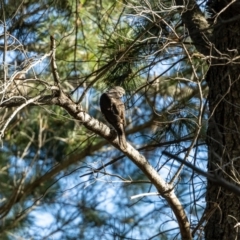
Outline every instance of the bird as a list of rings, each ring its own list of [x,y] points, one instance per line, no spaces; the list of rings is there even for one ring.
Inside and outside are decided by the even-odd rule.
[[[119,86],[115,86],[110,89],[102,94],[100,98],[100,108],[102,113],[109,124],[115,129],[117,133],[120,146],[121,146],[125,149],[127,146],[125,132],[125,128],[124,130],[125,124],[125,108],[124,104],[121,99],[124,94],[125,94],[125,90],[121,87]]]

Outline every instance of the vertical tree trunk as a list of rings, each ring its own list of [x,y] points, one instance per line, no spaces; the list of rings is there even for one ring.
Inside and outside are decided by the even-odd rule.
[[[216,51],[213,51],[213,55],[219,57],[211,61],[211,66],[207,75],[207,80],[209,87],[209,104],[210,114],[207,138],[207,142],[209,150],[209,159],[208,168],[210,172],[213,172],[232,182],[240,180],[240,88],[240,59],[234,60],[240,54],[240,21],[236,20],[228,23],[222,21],[231,19],[235,16],[239,16],[240,12],[239,5],[234,4],[224,10],[218,17],[217,21],[221,26],[215,29],[213,33],[215,47]],[[240,231],[234,227],[240,220],[240,199],[235,195],[208,182],[206,198],[207,204],[207,212],[213,210],[213,214],[208,216],[209,218],[205,228],[205,234],[206,240],[228,240],[240,238]],[[219,12],[225,7],[218,2],[224,3],[223,1],[218,1],[216,10]]]

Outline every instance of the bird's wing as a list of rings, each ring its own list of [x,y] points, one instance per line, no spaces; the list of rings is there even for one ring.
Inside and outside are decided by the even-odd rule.
[[[114,126],[118,121],[119,123],[119,117],[118,112],[115,101],[111,98],[105,93],[103,93],[100,98],[100,105],[101,111],[103,114],[105,118],[108,122]]]
[[[116,99],[111,99],[111,106],[114,114],[118,116],[119,122],[124,125],[125,125],[125,108],[123,102],[118,98],[114,98]]]
[[[103,93],[100,98],[100,107],[103,114],[106,113],[104,112],[111,109],[111,100],[107,94],[105,93]]]
[[[125,108],[123,103],[120,98],[115,98],[109,97],[107,93],[103,93],[100,98],[100,105],[101,111],[106,119],[109,123],[114,125],[118,123],[118,124],[122,124],[125,125]]]

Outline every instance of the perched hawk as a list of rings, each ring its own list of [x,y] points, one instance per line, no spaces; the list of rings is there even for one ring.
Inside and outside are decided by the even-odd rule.
[[[121,87],[117,86],[110,89],[106,92],[101,95],[100,100],[100,105],[101,111],[108,122],[109,123],[113,126],[117,133],[119,141],[119,144],[124,148],[126,148],[126,140],[124,128],[125,124],[125,108],[121,98],[125,93],[125,90]]]

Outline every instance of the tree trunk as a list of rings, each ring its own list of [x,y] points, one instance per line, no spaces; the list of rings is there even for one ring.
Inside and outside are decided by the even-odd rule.
[[[236,3],[226,8],[217,18],[217,23],[220,27],[215,28],[213,32],[214,40],[213,51],[213,55],[218,57],[212,60],[207,76],[207,80],[209,87],[209,108],[210,112],[207,138],[207,142],[209,150],[209,159],[208,166],[209,172],[214,173],[222,177],[231,182],[238,181],[240,170],[240,133],[239,135],[240,126],[240,60],[236,59],[240,52],[240,20],[231,21],[227,21],[235,16],[239,16],[240,12],[239,5]],[[205,229],[205,234],[206,240],[227,240],[240,238],[240,232],[237,227],[233,227],[240,221],[240,204],[239,197],[228,191],[208,182],[206,198],[207,206],[206,213],[212,213],[206,215],[208,220]],[[219,12],[225,7],[222,0],[216,3],[215,11]]]

